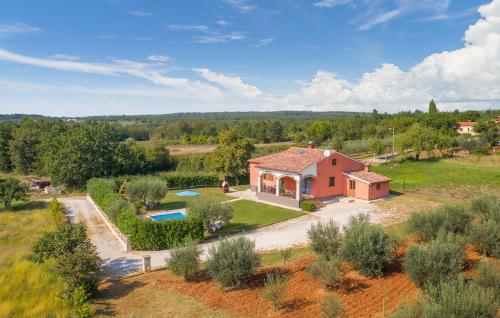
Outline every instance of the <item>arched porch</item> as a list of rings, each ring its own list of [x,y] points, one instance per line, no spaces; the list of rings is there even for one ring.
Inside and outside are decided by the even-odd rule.
[[[302,180],[300,174],[292,174],[280,172],[266,171],[259,171],[257,194],[258,199],[261,200],[270,202],[295,208],[299,208],[301,196],[301,186]]]

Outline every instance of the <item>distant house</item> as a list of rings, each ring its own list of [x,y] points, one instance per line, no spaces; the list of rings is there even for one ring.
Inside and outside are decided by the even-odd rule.
[[[476,122],[468,121],[464,121],[462,122],[458,122],[459,127],[458,128],[457,132],[460,134],[464,134],[477,135],[477,133],[473,130],[475,123]]]
[[[251,189],[256,193],[258,199],[283,205],[298,208],[301,200],[308,199],[319,200],[337,196],[346,196],[366,200],[372,200],[384,197],[389,194],[389,185],[390,179],[382,175],[370,171],[370,164],[366,164],[333,150],[315,149],[312,144],[307,148],[292,147],[282,152],[249,160],[250,180]]]

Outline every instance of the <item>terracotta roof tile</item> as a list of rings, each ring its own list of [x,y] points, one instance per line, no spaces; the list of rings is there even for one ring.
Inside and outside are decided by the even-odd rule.
[[[308,167],[315,163],[317,163],[325,158],[323,149],[316,149],[291,147],[283,152],[251,159],[248,161],[251,163],[255,163],[260,168],[298,173]]]
[[[372,183],[376,183],[381,182],[390,181],[390,179],[384,176],[374,172],[361,170],[361,171],[348,172],[344,173],[344,175],[351,176],[371,184]]]
[[[459,122],[457,123],[461,126],[474,126],[475,124],[475,122],[467,121],[463,122]]]

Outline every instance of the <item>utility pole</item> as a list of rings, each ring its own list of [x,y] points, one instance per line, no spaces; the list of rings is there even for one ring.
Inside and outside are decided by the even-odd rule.
[[[390,127],[389,130],[392,130],[393,139],[392,142],[392,158],[394,158],[395,152],[395,127]]]

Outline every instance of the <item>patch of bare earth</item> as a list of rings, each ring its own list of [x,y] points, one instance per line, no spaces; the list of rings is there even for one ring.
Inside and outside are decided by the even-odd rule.
[[[314,257],[310,255],[296,260],[287,265],[285,269],[289,274],[289,280],[286,290],[285,307],[279,311],[273,311],[267,301],[262,297],[263,287],[266,271],[273,270],[269,268],[261,270],[256,274],[248,287],[243,289],[227,290],[221,290],[218,284],[201,273],[196,282],[186,282],[180,278],[172,276],[169,271],[165,270],[123,279],[117,283],[107,282],[100,287],[101,293],[101,298],[97,300],[96,308],[100,314],[111,313],[118,316],[123,316],[134,309],[138,302],[149,302],[148,306],[157,308],[159,316],[163,313],[167,315],[166,306],[160,306],[154,302],[160,301],[152,295],[163,292],[172,295],[181,295],[197,302],[207,309],[221,311],[235,317],[320,317],[320,305],[325,295],[330,293],[339,296],[350,317],[381,317],[383,312],[388,313],[392,312],[401,301],[411,301],[416,298],[417,288],[401,270],[398,264],[392,265],[387,275],[379,278],[366,278],[354,271],[348,271],[344,285],[332,291],[327,291],[321,287],[320,282],[303,271]]]

